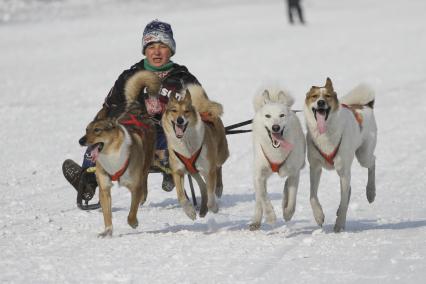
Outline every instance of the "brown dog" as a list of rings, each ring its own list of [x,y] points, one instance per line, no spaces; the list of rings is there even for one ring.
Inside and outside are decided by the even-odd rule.
[[[154,93],[158,93],[159,84],[156,80],[156,75],[147,71],[143,71],[135,74],[127,83],[125,90],[125,95],[127,99],[127,105],[126,112],[117,119],[106,118],[93,121],[88,125],[85,136],[80,139],[80,145],[92,147],[92,156],[96,161],[96,176],[99,187],[100,201],[104,217],[105,229],[99,237],[112,236],[112,230],[111,193],[112,181],[118,181],[120,185],[127,187],[131,193],[131,205],[127,223],[133,228],[138,227],[137,213],[139,205],[145,202],[147,195],[147,178],[149,169],[153,161],[155,146],[155,128],[150,119],[144,114],[144,108],[137,103],[136,99],[143,88],[147,87]]]
[[[166,107],[166,111],[163,116],[162,123],[167,139],[171,167],[179,201],[188,217],[194,220],[196,217],[195,209],[185,196],[183,185],[184,178],[184,174],[188,173],[195,178],[200,188],[202,198],[201,203],[200,216],[204,217],[209,210],[215,213],[218,212],[218,206],[215,198],[221,196],[223,187],[222,178],[222,166],[229,155],[228,147],[223,124],[220,117],[223,111],[221,105],[208,99],[202,87],[197,85],[189,85],[186,94],[172,94]],[[200,172],[205,181],[201,178]]]

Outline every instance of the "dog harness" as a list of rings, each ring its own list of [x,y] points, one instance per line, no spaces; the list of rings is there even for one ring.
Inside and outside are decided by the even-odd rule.
[[[136,116],[132,114],[129,114],[130,119],[122,121],[119,123],[125,126],[136,126],[132,129],[136,132],[142,137],[143,135],[143,129],[149,129],[151,125],[143,123],[140,119],[139,121]]]
[[[360,113],[356,112],[356,109],[361,109],[364,107],[360,105],[351,105],[341,104],[341,106],[352,111],[353,114],[355,118],[358,123],[360,128],[362,128],[363,117],[362,116]]]
[[[179,153],[175,151],[174,152],[175,154],[184,165],[187,171],[191,174],[199,173],[195,165],[196,162],[201,152],[202,148],[202,145],[199,150],[194,153],[190,158],[188,158]]]
[[[275,163],[273,162],[269,159],[264,151],[263,147],[261,146],[262,151],[265,157],[269,164],[272,171],[272,172],[277,173],[279,172],[279,170],[283,164],[284,164],[288,157],[290,153],[287,156],[281,163]]]
[[[130,119],[122,121],[119,123],[125,126],[136,126],[133,129],[138,135],[142,137],[143,135],[143,129],[149,129],[150,125],[146,124],[139,120],[138,120],[136,116],[132,114],[129,114]],[[130,159],[130,155],[125,162],[122,168],[114,174],[109,176],[113,182],[114,181],[119,181],[120,177],[124,174],[128,167]]]
[[[343,136],[342,136],[338,144],[334,150],[329,154],[327,154],[320,150],[320,149],[314,142],[313,144],[317,150],[326,161],[332,166],[334,166],[334,159],[338,152],[342,139]]]
[[[334,166],[334,159],[337,154],[338,151],[342,140],[342,136],[339,142],[335,149],[329,154],[327,154],[320,150],[318,146],[314,143],[313,143],[315,147],[317,150],[326,161],[332,166]],[[341,104],[341,106],[351,111],[352,111],[353,114],[360,128],[362,128],[363,117],[360,113],[356,112],[356,108],[357,109],[363,108],[363,106],[355,106],[351,105]]]
[[[129,164],[129,162],[130,158],[128,158],[122,168],[113,175],[111,176],[110,177],[112,181],[119,181],[120,178],[124,173],[126,171]]]

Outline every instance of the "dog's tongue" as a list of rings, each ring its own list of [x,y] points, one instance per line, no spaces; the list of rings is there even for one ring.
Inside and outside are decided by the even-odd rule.
[[[318,112],[316,113],[317,125],[318,129],[320,134],[322,134],[326,132],[326,124],[325,115],[321,114]]]
[[[280,147],[281,147],[285,150],[289,152],[293,149],[294,145],[290,143],[285,140],[282,136],[277,133],[272,133],[272,135],[273,139],[279,141],[280,143]]]
[[[93,163],[96,162],[97,158],[98,160],[99,152],[99,148],[98,150],[99,145],[96,145],[96,146],[92,148],[90,154],[91,152],[91,160]]]
[[[176,136],[181,137],[182,137],[184,133],[183,131],[183,127],[178,125],[177,126],[176,124],[175,129]]]

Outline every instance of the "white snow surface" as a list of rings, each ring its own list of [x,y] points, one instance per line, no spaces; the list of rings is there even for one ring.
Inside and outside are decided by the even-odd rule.
[[[0,166],[0,283],[378,283],[423,283],[426,276],[426,190],[425,182],[426,132],[425,122],[426,104],[426,0],[304,0],[307,26],[288,24],[283,0],[161,1],[110,1],[0,0],[0,7],[0,138],[1,153]],[[377,196],[373,205],[367,202],[365,194],[367,171],[355,161],[352,167],[352,194],[345,233],[334,234],[333,227],[340,197],[339,180],[335,171],[324,171],[318,192],[326,218],[322,229],[315,223],[309,203],[309,164],[301,173],[296,212],[292,220],[286,223],[282,218],[281,200],[284,181],[275,175],[268,181],[268,190],[279,219],[274,226],[263,224],[259,231],[248,231],[248,225],[254,212],[253,168],[251,134],[228,136],[231,155],[224,167],[224,194],[220,201],[220,212],[190,221],[178,204],[175,191],[168,193],[161,190],[161,174],[150,174],[148,200],[138,211],[139,227],[134,230],[127,225],[130,197],[129,190],[115,186],[112,191],[114,234],[112,238],[96,238],[104,226],[101,210],[83,211],[76,207],[76,192],[62,176],[61,163],[68,157],[80,162],[84,151],[77,143],[87,124],[99,109],[108,91],[120,73],[141,59],[140,42],[143,27],[156,17],[173,25],[178,51],[172,60],[187,66],[203,85],[211,98],[223,103],[225,125],[253,118],[252,98],[262,87],[277,84],[290,91],[296,100],[294,109],[302,109],[305,95],[312,85],[323,85],[327,76],[331,77],[340,96],[362,81],[369,84],[376,90],[376,117],[379,131],[376,155]]]

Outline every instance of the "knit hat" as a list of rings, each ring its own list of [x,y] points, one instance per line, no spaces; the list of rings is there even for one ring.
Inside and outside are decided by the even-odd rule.
[[[170,49],[173,56],[176,50],[176,45],[175,41],[173,37],[173,32],[171,27],[169,23],[162,22],[157,19],[149,23],[148,23],[144,30],[143,34],[142,43],[142,52],[145,56],[145,50],[147,46],[151,43],[162,42],[160,43],[166,44]]]

